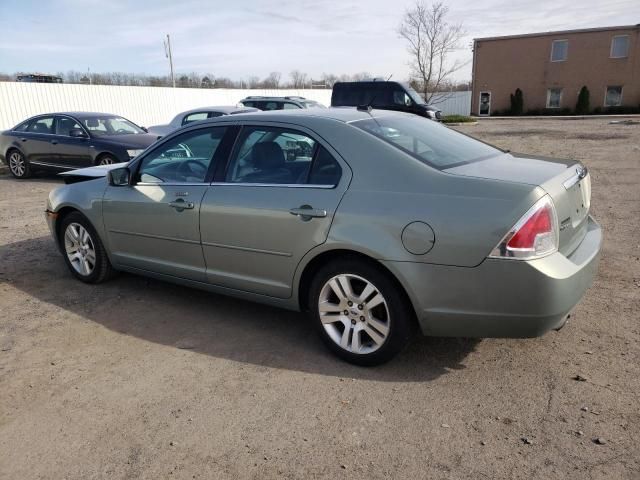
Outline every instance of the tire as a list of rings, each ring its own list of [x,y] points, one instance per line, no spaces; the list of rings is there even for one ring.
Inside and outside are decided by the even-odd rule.
[[[113,276],[114,270],[110,263],[103,245],[97,233],[89,221],[80,212],[72,212],[63,218],[59,232],[59,240],[65,261],[69,269],[74,276],[85,283],[97,284],[103,282]]]
[[[332,262],[321,268],[312,280],[309,292],[309,304],[314,323],[323,341],[337,356],[351,363],[363,366],[380,365],[392,359],[406,346],[411,335],[414,315],[412,308],[405,294],[389,275],[371,263],[356,259],[349,258]]]
[[[104,154],[99,156],[96,160],[96,166],[107,165],[113,164],[116,163],[120,163],[120,161],[111,155],[107,154]]]
[[[20,179],[24,179],[29,178],[32,174],[31,166],[25,156],[18,150],[12,148],[7,154],[7,162],[10,171],[12,175],[16,178]]]

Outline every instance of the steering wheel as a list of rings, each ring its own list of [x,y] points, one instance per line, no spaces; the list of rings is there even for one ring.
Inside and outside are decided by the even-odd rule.
[[[193,176],[204,179],[207,171],[207,167],[200,162],[196,160],[187,160],[180,162],[178,169],[178,173],[188,176],[190,174]]]
[[[126,134],[130,133],[129,130],[121,128],[122,129],[117,129],[116,132],[118,134]]]

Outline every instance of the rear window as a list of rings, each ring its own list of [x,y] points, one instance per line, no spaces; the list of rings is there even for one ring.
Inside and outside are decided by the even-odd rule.
[[[502,154],[503,152],[496,148],[455,131],[436,122],[417,116],[408,115],[365,119],[352,122],[351,124],[377,137],[411,155],[426,164],[439,169],[444,169]]]

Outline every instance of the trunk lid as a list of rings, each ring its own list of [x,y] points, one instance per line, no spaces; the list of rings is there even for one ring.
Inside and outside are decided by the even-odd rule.
[[[591,195],[591,180],[586,168],[576,161],[555,159],[537,156],[505,154],[443,170],[451,174],[540,186],[552,198],[558,218],[559,238],[559,251],[565,255],[570,255],[579,245],[586,235]]]

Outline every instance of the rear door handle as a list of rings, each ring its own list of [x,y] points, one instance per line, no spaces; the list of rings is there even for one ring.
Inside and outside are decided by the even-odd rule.
[[[58,141],[56,140],[51,140],[51,144],[56,145],[58,144]]]
[[[301,219],[306,221],[312,218],[323,218],[327,216],[327,211],[320,209],[315,209],[308,205],[304,205],[298,208],[292,208],[289,212],[293,215],[299,216]]]
[[[21,138],[22,143],[23,142],[26,142],[27,140],[27,138]]]
[[[178,199],[174,201],[173,201],[168,204],[170,207],[174,208],[178,211],[181,211],[187,209],[193,209],[194,207],[194,203],[192,202],[186,202],[186,201],[182,199]]]

